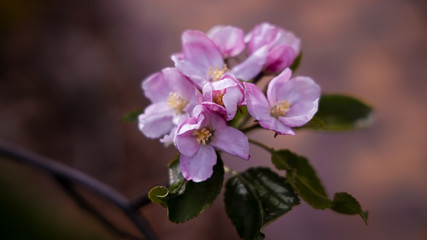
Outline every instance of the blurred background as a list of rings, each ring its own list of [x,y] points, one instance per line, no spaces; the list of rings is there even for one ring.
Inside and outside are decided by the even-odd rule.
[[[2,0],[0,4],[0,139],[23,147],[82,171],[129,196],[166,182],[167,176],[166,164],[177,154],[173,147],[167,149],[156,140],[147,139],[138,130],[136,124],[122,122],[121,117],[130,110],[144,107],[149,103],[140,90],[141,79],[172,64],[169,55],[181,50],[180,34],[187,28],[206,31],[215,24],[235,25],[249,32],[257,23],[267,21],[295,32],[302,40],[303,59],[297,74],[312,76],[326,93],[344,93],[359,97],[375,107],[375,124],[368,129],[344,133],[298,132],[297,136],[280,136],[275,139],[270,131],[252,132],[251,137],[267,142],[276,148],[288,148],[309,158],[330,194],[344,190],[355,196],[370,213],[368,227],[359,217],[342,215],[328,211],[315,210],[303,203],[264,229],[267,239],[354,239],[385,240],[404,239],[427,240],[427,2],[423,0],[340,0],[313,1],[245,0],[187,1],[125,0],[120,1],[48,0]],[[51,179],[35,169],[0,158],[0,232],[9,239],[117,239],[114,235],[77,206]],[[141,212],[149,221],[160,239],[238,239],[238,235],[226,216],[221,195],[211,208],[199,217],[180,225],[168,222],[166,210],[157,205],[145,206]],[[249,162],[229,156],[225,156],[225,164],[237,170],[243,170],[251,166],[270,165],[269,155],[253,145]],[[119,211],[93,195],[92,200],[122,228],[135,232]]]

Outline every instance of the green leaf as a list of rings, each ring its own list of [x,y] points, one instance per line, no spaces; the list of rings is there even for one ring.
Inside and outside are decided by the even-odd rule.
[[[138,120],[138,116],[143,113],[143,110],[139,109],[134,110],[130,111],[123,116],[122,119],[123,122],[137,122]]]
[[[354,197],[347,193],[343,192],[339,192],[334,195],[334,197],[332,209],[333,210],[339,213],[351,215],[355,215],[356,214],[360,215],[366,225],[367,225],[368,213],[368,211],[363,211],[360,204],[359,203]]]
[[[341,131],[365,128],[372,124],[373,117],[372,116],[373,110],[370,106],[355,98],[350,96],[334,94],[327,95],[323,94],[320,99],[318,111],[313,119],[301,128],[307,128],[320,130]],[[324,125],[319,127],[319,122],[322,121]]]
[[[294,128],[295,129],[302,129],[307,128],[305,129],[320,130],[328,130],[328,129],[325,123],[322,119],[316,116],[314,116],[309,122],[304,125],[300,127]]]
[[[166,187],[162,186],[156,186],[149,191],[148,196],[148,197],[152,202],[157,203],[166,208],[167,206],[167,202],[166,198],[169,193],[169,191]]]
[[[173,190],[175,194],[171,194],[168,200],[167,199],[169,220],[176,223],[181,223],[189,220],[199,215],[208,208],[209,208],[219,194],[222,187],[224,175],[224,167],[220,155],[217,153],[217,162],[213,169],[213,175],[205,181],[197,183],[196,182],[184,180],[182,184],[181,173],[179,167],[178,159],[174,160],[170,165],[170,169],[169,173],[173,173],[170,181],[171,185],[171,193]]]
[[[299,199],[285,178],[280,176],[276,173],[267,168],[251,168],[244,172],[231,177],[227,182],[224,197],[226,211],[241,238],[248,239],[263,239],[264,235],[261,231],[264,226],[290,210],[295,205],[299,204]]]
[[[169,191],[174,194],[180,194],[184,192],[185,190],[186,183],[188,182],[183,176],[181,172],[179,161],[179,154],[174,160],[169,163],[168,167],[169,171],[168,170],[169,176]]]
[[[298,193],[298,195],[314,208],[319,209],[323,209],[328,208],[332,206],[332,201],[328,197],[326,191],[316,173],[306,158],[295,154],[288,150],[278,150],[280,151],[271,150],[272,157],[272,161],[276,168],[280,170],[286,170],[286,177],[294,190]]]
[[[298,68],[300,64],[302,57],[302,52],[300,52],[300,53],[295,59],[291,65],[290,68],[293,71],[291,72],[295,72]]]

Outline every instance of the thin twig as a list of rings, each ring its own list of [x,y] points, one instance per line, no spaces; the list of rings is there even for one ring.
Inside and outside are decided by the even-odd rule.
[[[58,176],[55,177],[55,178],[62,188],[68,193],[70,197],[74,199],[81,208],[87,211],[93,215],[96,218],[108,229],[110,229],[114,231],[120,238],[132,239],[136,240],[141,239],[128,233],[124,232],[119,229],[106,218],[95,208],[83,197],[78,193],[75,188],[71,186],[71,182],[70,182],[63,178]]]
[[[121,194],[103,183],[79,171],[55,161],[6,143],[0,140],[0,155],[38,168],[56,177],[58,177],[74,183],[77,183],[95,192],[105,199],[112,203],[121,209],[130,219],[147,240],[156,240],[157,238],[148,223],[142,215],[138,214],[137,209],[134,208],[129,200]]]

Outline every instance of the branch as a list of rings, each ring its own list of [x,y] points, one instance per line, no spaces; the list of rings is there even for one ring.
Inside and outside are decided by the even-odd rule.
[[[77,183],[95,192],[121,209],[129,218],[143,235],[147,240],[156,240],[157,238],[149,225],[143,216],[138,213],[133,202],[128,199],[118,192],[101,182],[79,171],[55,161],[17,147],[11,145],[0,140],[0,156],[15,160],[25,164],[27,164],[40,169],[50,174],[61,181],[59,182],[64,188],[67,191],[79,202],[74,195],[75,191],[70,192],[70,186],[67,182]],[[92,208],[89,212],[93,214],[94,208],[88,204],[87,207]],[[138,205],[141,207],[149,202],[144,201]],[[95,215],[97,217],[105,218],[101,215]],[[77,198],[81,198],[80,194]]]

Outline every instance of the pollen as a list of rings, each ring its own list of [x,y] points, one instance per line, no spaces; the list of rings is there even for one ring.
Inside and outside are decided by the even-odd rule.
[[[225,91],[224,93],[220,93],[213,97],[213,102],[215,102],[215,103],[224,107],[225,107],[223,100],[223,95],[224,97]]]
[[[205,144],[209,144],[213,135],[213,131],[205,127],[199,130],[194,130],[192,135],[196,137],[196,141],[200,144],[207,145]]]
[[[225,63],[222,68],[220,68],[217,66],[214,67],[212,66],[209,67],[209,77],[212,82],[214,82],[220,80],[223,75],[228,72],[230,71]]]
[[[272,116],[276,118],[280,117],[285,116],[287,112],[288,112],[291,105],[287,100],[281,100],[283,101],[279,101],[276,105],[271,108],[270,112],[271,116]]]
[[[174,92],[170,92],[168,98],[167,97],[168,105],[172,110],[173,110],[180,114],[183,113],[184,108],[187,106],[188,102],[188,101],[180,96],[176,93]]]

